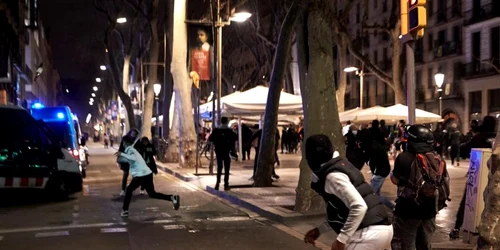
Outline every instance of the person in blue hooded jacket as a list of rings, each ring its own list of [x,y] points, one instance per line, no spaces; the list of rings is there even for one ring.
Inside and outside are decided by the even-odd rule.
[[[122,210],[121,215],[123,217],[128,217],[129,213],[128,211],[130,202],[133,194],[134,190],[141,186],[144,187],[150,198],[172,201],[175,210],[178,210],[180,206],[180,199],[179,195],[168,195],[161,193],[156,192],[154,187],[153,178],[153,173],[144,160],[140,153],[134,148],[133,141],[129,138],[124,138],[126,146],[124,152],[117,152],[118,162],[125,162],[130,164],[130,173],[133,178],[129,185],[127,186]]]

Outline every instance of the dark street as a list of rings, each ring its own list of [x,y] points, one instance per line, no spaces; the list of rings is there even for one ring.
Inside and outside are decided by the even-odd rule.
[[[212,249],[314,249],[297,239],[267,224],[248,217],[248,215],[226,204],[198,189],[181,182],[168,175],[160,173],[155,177],[156,190],[160,192],[176,193],[181,196],[181,209],[174,211],[171,203],[150,199],[136,191],[131,203],[129,219],[121,219],[120,214],[123,199],[119,197],[121,173],[115,162],[112,149],[103,149],[97,145],[93,145],[87,177],[84,182],[84,191],[65,201],[50,201],[39,193],[16,193],[15,201],[12,193],[2,193],[2,204],[0,208],[0,249]]]

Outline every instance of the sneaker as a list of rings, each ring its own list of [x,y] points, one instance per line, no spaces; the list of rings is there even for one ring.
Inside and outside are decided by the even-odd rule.
[[[219,184],[216,184],[214,188],[214,190],[217,190],[218,192],[219,188]]]
[[[122,216],[120,217],[128,217],[129,215],[128,209],[127,211],[122,211],[120,215]]]
[[[140,195],[144,195],[145,193],[145,191],[144,190],[140,190]]]
[[[174,206],[174,209],[177,210],[179,209],[180,205],[180,196],[178,195],[172,195],[172,202]]]
[[[278,179],[281,177],[279,175],[275,174],[271,176],[273,177],[271,178]]]
[[[458,239],[460,237],[460,233],[458,229],[453,229],[455,230],[452,230],[449,234],[450,239]]]
[[[225,191],[229,191],[230,189],[230,187],[229,186],[225,186],[224,189]]]
[[[120,196],[125,196],[125,191],[123,189],[120,193]]]

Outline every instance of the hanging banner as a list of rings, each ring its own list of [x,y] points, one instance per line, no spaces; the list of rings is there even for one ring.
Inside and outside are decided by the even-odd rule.
[[[198,25],[190,25],[189,30],[190,66],[189,72],[195,72],[200,76],[199,80],[204,81],[208,81],[211,79],[211,75],[213,64],[213,52],[211,28],[209,27]]]

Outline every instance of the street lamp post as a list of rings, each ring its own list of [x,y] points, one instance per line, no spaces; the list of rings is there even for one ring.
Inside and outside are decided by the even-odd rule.
[[[159,140],[160,131],[159,120],[159,93],[160,95],[162,85],[160,83],[156,83],[153,87],[154,87],[155,100],[156,108],[156,136]],[[159,145],[158,143],[157,145]],[[158,142],[159,144],[159,141]]]
[[[222,27],[229,25],[231,21],[236,22],[244,22],[251,17],[251,14],[247,12],[238,12],[231,15],[227,21],[222,20],[221,13],[221,0],[217,0],[216,21],[215,25],[216,27],[216,48],[217,56],[216,54],[217,76],[217,115],[216,124],[220,126],[221,112],[221,106],[222,84]],[[229,6],[230,1],[227,2]],[[228,11],[230,9],[227,5]]]
[[[364,83],[364,77],[365,73],[364,73],[363,69],[359,69],[356,67],[348,67],[344,69],[344,72],[350,73],[351,72],[356,72],[356,76],[357,74],[360,78],[360,100],[359,105],[360,109],[363,109],[363,101]]]
[[[436,86],[438,87],[439,97],[439,115],[442,116],[442,86],[444,82],[444,74],[442,73],[438,73],[433,77],[435,78]]]

